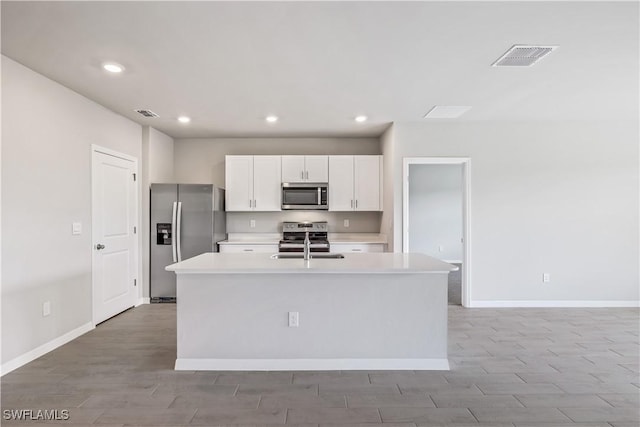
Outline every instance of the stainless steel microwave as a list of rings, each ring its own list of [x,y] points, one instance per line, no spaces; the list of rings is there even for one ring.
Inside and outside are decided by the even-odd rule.
[[[328,183],[282,183],[282,210],[328,210]]]

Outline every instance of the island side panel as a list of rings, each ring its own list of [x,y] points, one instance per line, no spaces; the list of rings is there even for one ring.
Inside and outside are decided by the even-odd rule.
[[[386,359],[420,360],[427,359],[447,361],[447,273],[377,274],[281,274],[178,274],[177,355],[179,360],[208,359],[253,360]],[[288,315],[290,311],[299,312],[299,327],[288,327]],[[371,365],[363,363],[361,369],[371,369]],[[422,365],[411,368],[407,364],[407,369],[419,369]],[[253,364],[246,369],[255,369],[257,365]],[[351,364],[350,369],[358,369]]]

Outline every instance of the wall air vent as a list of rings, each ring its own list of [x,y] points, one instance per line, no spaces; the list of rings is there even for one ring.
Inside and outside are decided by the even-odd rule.
[[[553,51],[559,47],[557,46],[547,46],[525,45],[514,45],[504,54],[491,65],[494,67],[530,67]]]
[[[160,116],[154,112],[150,110],[144,109],[137,109],[135,111],[145,117],[150,118],[155,118]]]

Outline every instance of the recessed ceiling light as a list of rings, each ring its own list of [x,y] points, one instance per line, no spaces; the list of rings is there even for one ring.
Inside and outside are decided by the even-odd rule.
[[[473,107],[470,106],[435,106],[423,117],[430,119],[439,119],[458,118]]]
[[[361,123],[367,121],[368,117],[364,115],[358,115],[360,116],[356,116],[355,119],[356,122]]]
[[[120,73],[124,71],[124,67],[122,65],[112,62],[108,62],[110,63],[104,63],[103,66],[104,69],[112,73]]]
[[[278,121],[278,117],[274,115],[270,115],[265,118],[265,120],[269,123],[274,123]]]
[[[192,120],[189,117],[185,116],[181,116],[176,119],[180,122],[185,124],[190,122]]]

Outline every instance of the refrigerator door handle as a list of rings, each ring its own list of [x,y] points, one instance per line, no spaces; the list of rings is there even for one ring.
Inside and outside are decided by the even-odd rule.
[[[181,232],[180,234],[181,226],[181,220],[182,202],[177,202],[177,217],[176,238],[176,242],[177,256],[178,262],[182,262],[181,249]]]
[[[171,233],[173,237],[172,240],[172,258],[174,263],[177,262],[176,238],[176,224],[177,206],[177,202],[173,202],[172,212]]]

